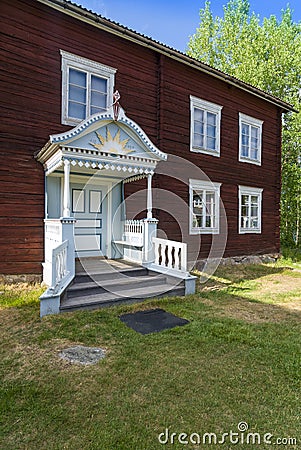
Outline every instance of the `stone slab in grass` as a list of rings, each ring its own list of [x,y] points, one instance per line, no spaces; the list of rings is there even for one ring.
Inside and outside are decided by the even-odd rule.
[[[165,310],[157,308],[157,309],[148,310],[125,314],[120,316],[120,320],[128,326],[137,332],[143,335],[162,331],[166,329],[170,329],[178,326],[182,326],[187,324],[190,322],[188,320],[181,318],[165,311]]]
[[[101,348],[93,347],[87,347],[78,345],[78,346],[71,347],[63,350],[59,353],[60,357],[72,363],[77,363],[81,364],[86,365],[96,364],[97,362],[105,357],[105,350]]]

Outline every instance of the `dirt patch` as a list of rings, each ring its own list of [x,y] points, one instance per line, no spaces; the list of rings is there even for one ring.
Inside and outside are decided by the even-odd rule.
[[[284,305],[274,305],[251,302],[245,299],[230,300],[228,303],[217,302],[209,299],[202,299],[203,303],[204,303],[215,308],[214,316],[226,317],[245,321],[249,323],[281,322],[289,319],[300,320],[301,305],[294,303],[287,303]]]
[[[301,272],[299,277],[288,275],[271,275],[264,278],[264,280],[260,280],[260,286],[258,290],[261,294],[268,293],[273,293],[277,294],[285,292],[291,292],[300,291],[300,303],[301,301]]]

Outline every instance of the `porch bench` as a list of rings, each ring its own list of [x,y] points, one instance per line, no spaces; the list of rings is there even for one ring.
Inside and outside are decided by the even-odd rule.
[[[143,244],[131,243],[127,241],[119,240],[113,240],[112,243],[116,245],[120,245],[136,248],[140,249],[143,248]]]

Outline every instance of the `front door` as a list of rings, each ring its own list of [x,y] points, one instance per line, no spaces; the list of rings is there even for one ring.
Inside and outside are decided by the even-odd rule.
[[[76,257],[106,256],[106,232],[107,206],[107,200],[106,196],[107,190],[105,186],[95,185],[89,185],[71,184],[71,190],[72,212],[76,220],[75,227],[75,245]]]

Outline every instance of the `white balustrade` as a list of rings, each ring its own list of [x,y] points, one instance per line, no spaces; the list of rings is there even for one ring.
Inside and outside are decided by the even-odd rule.
[[[51,289],[58,290],[63,283],[65,279],[69,276],[69,272],[67,266],[67,258],[68,244],[68,240],[65,241],[52,250],[52,278]]]
[[[126,220],[124,226],[124,234],[123,232],[124,241],[132,245],[142,246],[143,244],[143,240],[144,226],[143,221],[137,220]]]
[[[154,264],[164,270],[180,272],[187,272],[187,244],[180,242],[157,238],[153,238],[154,251],[155,257]]]
[[[57,285],[57,281],[64,278],[64,272],[66,265],[68,268],[68,272],[70,276],[74,275],[75,271],[74,267],[75,263],[74,246],[74,219],[70,218],[63,218],[59,219],[45,219],[45,258],[43,266],[43,280],[47,286],[53,287]],[[68,246],[64,245],[61,249],[61,246],[67,241]]]

